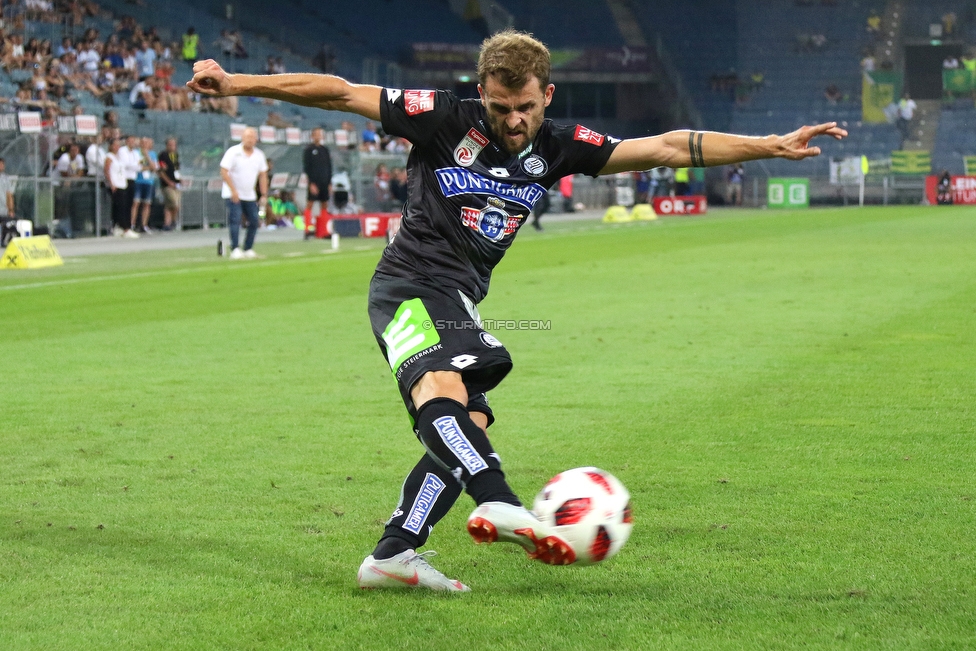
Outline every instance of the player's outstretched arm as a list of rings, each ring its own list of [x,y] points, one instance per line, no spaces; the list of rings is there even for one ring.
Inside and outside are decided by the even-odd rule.
[[[353,84],[337,76],[320,74],[300,73],[265,75],[227,74],[215,60],[203,60],[195,63],[193,68],[194,76],[186,85],[195,92],[212,97],[237,96],[248,96],[268,98],[311,107],[355,113],[374,120],[380,120],[380,101],[382,89],[377,86]]]
[[[826,123],[814,126],[805,126],[791,133],[781,136],[752,137],[714,132],[681,130],[670,132],[657,136],[624,140],[615,149],[600,174],[646,170],[661,166],[676,168],[716,166],[752,160],[778,157],[794,160],[820,155],[821,151],[819,147],[809,145],[810,140],[819,136],[829,136],[839,139],[847,136],[847,131],[838,127],[836,123]]]

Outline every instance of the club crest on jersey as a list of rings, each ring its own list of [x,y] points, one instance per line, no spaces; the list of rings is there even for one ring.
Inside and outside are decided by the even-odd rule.
[[[463,167],[469,167],[488,143],[489,139],[474,128],[471,128],[454,150],[454,156],[455,162]]]
[[[536,177],[544,176],[548,170],[548,166],[545,160],[541,156],[534,154],[525,159],[522,163],[522,168],[529,176]]]
[[[520,218],[516,216],[509,215],[503,208],[493,204],[502,202],[496,198],[489,197],[496,200],[482,209],[462,207],[461,212],[462,223],[490,241],[497,242],[516,231],[518,227]]]

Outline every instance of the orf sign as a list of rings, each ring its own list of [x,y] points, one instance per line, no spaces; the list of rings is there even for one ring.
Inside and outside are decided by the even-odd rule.
[[[768,183],[767,202],[769,208],[802,208],[809,207],[809,180],[805,178],[770,178]]]
[[[687,196],[667,197],[657,197],[653,198],[653,210],[658,215],[672,215],[703,214],[707,212],[707,201],[705,196],[699,195],[691,195]]]
[[[21,133],[41,133],[41,114],[37,112],[18,112],[18,122]]]

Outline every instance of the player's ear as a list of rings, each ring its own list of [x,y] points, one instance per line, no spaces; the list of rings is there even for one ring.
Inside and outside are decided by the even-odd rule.
[[[555,87],[551,82],[546,88],[544,93],[545,97],[545,101],[544,106],[548,107],[551,103]]]
[[[479,83],[477,87],[479,94],[480,99],[483,106],[486,106],[484,93],[482,85]]]

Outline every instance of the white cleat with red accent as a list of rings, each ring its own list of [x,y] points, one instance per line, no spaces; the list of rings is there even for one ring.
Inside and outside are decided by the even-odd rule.
[[[485,502],[477,507],[468,519],[467,528],[469,533],[477,543],[510,542],[522,546],[531,558],[550,565],[569,565],[577,559],[571,546],[559,536],[553,534],[545,524],[539,521],[534,514],[523,506],[516,506],[501,502]]]
[[[467,592],[471,589],[459,581],[451,579],[431,566],[427,559],[435,555],[436,551],[427,551],[419,554],[412,550],[407,550],[388,559],[377,560],[371,555],[364,560],[358,572],[358,583],[361,589],[384,589],[425,588],[438,591]]]

